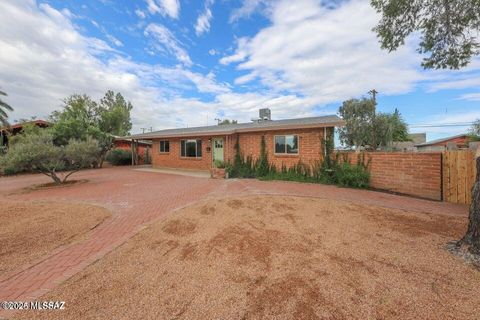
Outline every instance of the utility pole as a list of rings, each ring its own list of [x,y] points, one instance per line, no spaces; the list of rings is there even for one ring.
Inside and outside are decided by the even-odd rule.
[[[378,92],[379,91],[377,91],[374,89],[371,90],[367,93],[371,94],[373,102],[374,102],[374,103],[376,107],[377,102],[376,104],[376,96]]]
[[[142,134],[144,134],[146,129],[148,128],[139,128],[142,130]]]
[[[217,121],[217,125],[219,125],[221,121],[221,119],[217,118],[213,119]]]
[[[376,100],[376,96],[378,92],[374,88],[367,93],[369,93],[371,94],[374,105],[373,114],[372,123],[375,127],[376,120],[375,122],[376,116],[376,107],[377,103]],[[376,147],[376,139],[375,128],[372,128],[372,142],[373,146],[369,146],[374,149],[373,150],[374,152],[377,148]]]

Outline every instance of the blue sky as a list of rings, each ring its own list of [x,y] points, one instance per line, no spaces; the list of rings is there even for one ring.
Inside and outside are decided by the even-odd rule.
[[[10,119],[28,118],[32,116],[43,118],[61,105],[61,99],[73,93],[85,93],[99,99],[107,89],[119,91],[133,103],[133,132],[152,127],[156,129],[213,124],[215,118],[227,118],[248,121],[257,115],[258,108],[270,107],[274,119],[309,116],[335,113],[343,100],[364,96],[373,88],[379,91],[378,106],[379,111],[392,111],[397,107],[408,123],[415,125],[440,125],[448,123],[468,123],[480,117],[480,59],[474,59],[469,67],[460,71],[438,71],[424,70],[420,67],[421,57],[415,50],[419,38],[413,35],[403,47],[393,53],[382,51],[371,29],[379,18],[366,1],[268,0],[149,0],[127,1],[102,0],[80,1],[58,1],[9,0],[0,2],[0,88],[10,94],[6,99],[15,109]],[[469,127],[412,127],[411,132],[427,132],[429,139],[465,132]]]

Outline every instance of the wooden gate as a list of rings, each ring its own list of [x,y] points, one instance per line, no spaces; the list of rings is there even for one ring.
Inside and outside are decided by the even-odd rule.
[[[448,202],[464,204],[470,204],[472,200],[471,195],[471,191],[475,180],[476,172],[474,152],[467,150],[462,150],[458,151],[444,151],[443,156],[443,200]]]

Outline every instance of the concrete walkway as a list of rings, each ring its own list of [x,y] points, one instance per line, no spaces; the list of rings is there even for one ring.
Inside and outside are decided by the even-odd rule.
[[[145,226],[175,210],[207,198],[214,198],[230,196],[262,194],[290,195],[336,199],[400,209],[435,214],[462,215],[467,217],[468,207],[418,199],[370,191],[339,188],[332,186],[286,182],[265,182],[254,180],[218,180],[166,173],[146,168],[139,170],[124,167],[82,171],[74,179],[88,179],[87,183],[62,188],[24,192],[23,189],[34,184],[49,182],[47,177],[36,175],[28,175],[0,178],[0,202],[4,199],[16,201],[31,201],[40,200],[81,202],[99,205],[111,209],[112,217],[101,225],[90,232],[84,241],[58,248],[33,264],[25,266],[0,278],[0,301],[16,301],[35,300],[76,273],[103,256],[130,238]],[[0,310],[0,317],[8,315]]]

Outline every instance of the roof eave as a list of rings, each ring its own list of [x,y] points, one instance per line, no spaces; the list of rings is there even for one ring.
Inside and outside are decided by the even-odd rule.
[[[176,134],[154,134],[144,135],[144,134],[129,136],[124,138],[131,139],[143,139],[148,140],[152,139],[173,138],[199,137],[212,136],[216,136],[229,135],[237,133],[257,132],[270,131],[282,130],[301,129],[306,129],[343,126],[344,124],[344,120],[332,122],[315,124],[301,125],[283,125],[267,127],[259,128],[242,128],[234,129],[226,131],[212,132],[195,132]]]

